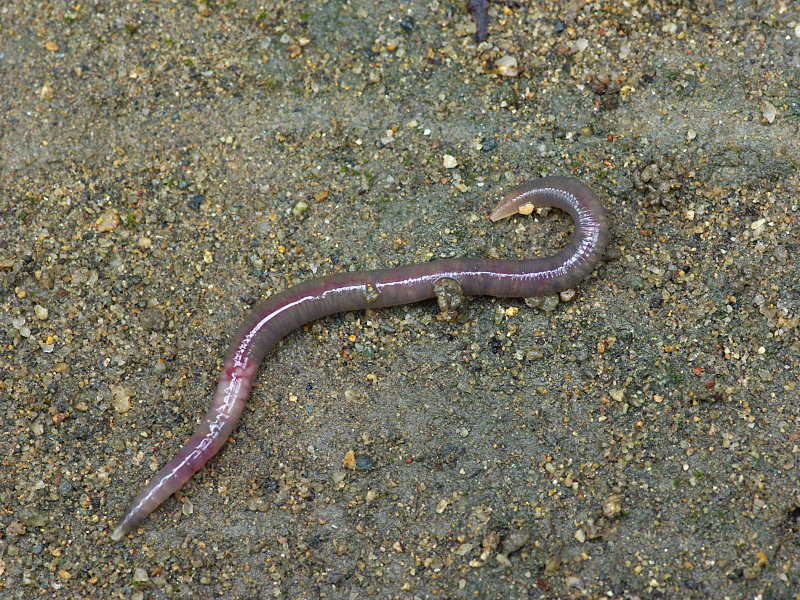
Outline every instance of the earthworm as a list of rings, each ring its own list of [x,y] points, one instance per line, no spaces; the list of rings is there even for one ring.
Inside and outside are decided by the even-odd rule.
[[[441,282],[446,281],[468,295],[484,295],[500,297],[527,297],[547,295],[570,288],[589,275],[601,257],[608,238],[608,224],[605,210],[595,193],[578,179],[567,177],[547,177],[526,182],[509,192],[491,213],[491,220],[496,221],[517,213],[530,214],[535,207],[552,206],[567,212],[575,222],[574,232],[568,246],[554,256],[534,259],[514,260],[475,258],[447,259],[383,270],[338,273],[303,282],[269,298],[255,307],[235,335],[225,358],[218,386],[207,414],[190,439],[138,494],[110,538],[117,542],[179,488],[217,452],[229,437],[245,406],[259,366],[268,351],[289,332],[310,321],[341,312],[413,303],[432,298],[442,289]]]

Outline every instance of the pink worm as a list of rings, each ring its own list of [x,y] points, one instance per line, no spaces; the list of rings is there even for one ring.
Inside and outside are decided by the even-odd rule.
[[[570,288],[589,275],[600,259],[608,239],[608,224],[605,210],[595,193],[579,180],[567,177],[547,177],[524,183],[507,194],[490,215],[493,222],[520,212],[527,214],[536,206],[554,206],[570,214],[575,224],[575,231],[567,247],[554,256],[536,259],[512,260],[469,258],[434,261],[391,269],[333,274],[299,284],[262,302],[249,314],[233,339],[225,359],[219,383],[207,414],[191,438],[138,494],[110,538],[119,541],[180,487],[212,457],[218,452],[233,430],[245,406],[259,366],[267,352],[285,335],[303,324],[334,313],[418,302],[435,296],[434,284],[444,278],[456,280],[466,295],[485,295],[501,297],[527,297],[547,295]]]

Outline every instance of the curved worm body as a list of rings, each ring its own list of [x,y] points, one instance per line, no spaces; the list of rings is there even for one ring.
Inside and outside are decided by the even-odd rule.
[[[608,226],[605,210],[593,191],[577,179],[565,177],[548,177],[524,183],[507,194],[490,215],[496,221],[517,213],[528,214],[537,206],[554,206],[570,214],[575,224],[575,231],[567,247],[553,257],[520,260],[481,259],[473,258],[442,260],[390,269],[333,274],[299,284],[260,303],[247,317],[235,336],[226,355],[219,383],[207,414],[191,438],[139,493],[112,534],[111,539],[117,542],[180,487],[213,456],[218,452],[233,430],[243,410],[259,366],[267,352],[286,334],[307,322],[340,312],[412,303],[435,297],[434,284],[444,278],[456,280],[466,295],[485,295],[503,297],[528,297],[552,294],[572,287],[588,275],[599,261],[607,242]]]

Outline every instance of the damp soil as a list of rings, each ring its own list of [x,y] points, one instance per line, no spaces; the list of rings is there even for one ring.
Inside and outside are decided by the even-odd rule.
[[[488,39],[478,44],[466,3],[438,0],[398,2],[19,2],[0,6],[0,577],[3,598],[797,598],[800,594],[800,270],[797,259],[800,237],[800,12],[789,1],[490,2]],[[178,449],[206,411],[227,345],[243,317],[259,299],[318,275],[460,256],[521,257],[554,253],[568,241],[572,225],[557,210],[492,224],[487,217],[497,197],[524,179],[547,174],[574,174],[595,189],[609,210],[612,233],[604,261],[573,293],[530,301],[476,297],[453,322],[441,319],[435,302],[332,316],[291,333],[265,360],[239,426],[222,452],[128,537],[114,544],[109,535],[135,493]]]

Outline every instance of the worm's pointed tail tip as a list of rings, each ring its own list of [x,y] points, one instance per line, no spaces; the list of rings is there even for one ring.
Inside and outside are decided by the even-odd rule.
[[[113,532],[110,537],[112,541],[117,542],[121,540],[124,536],[126,532],[124,530],[120,524]]]

